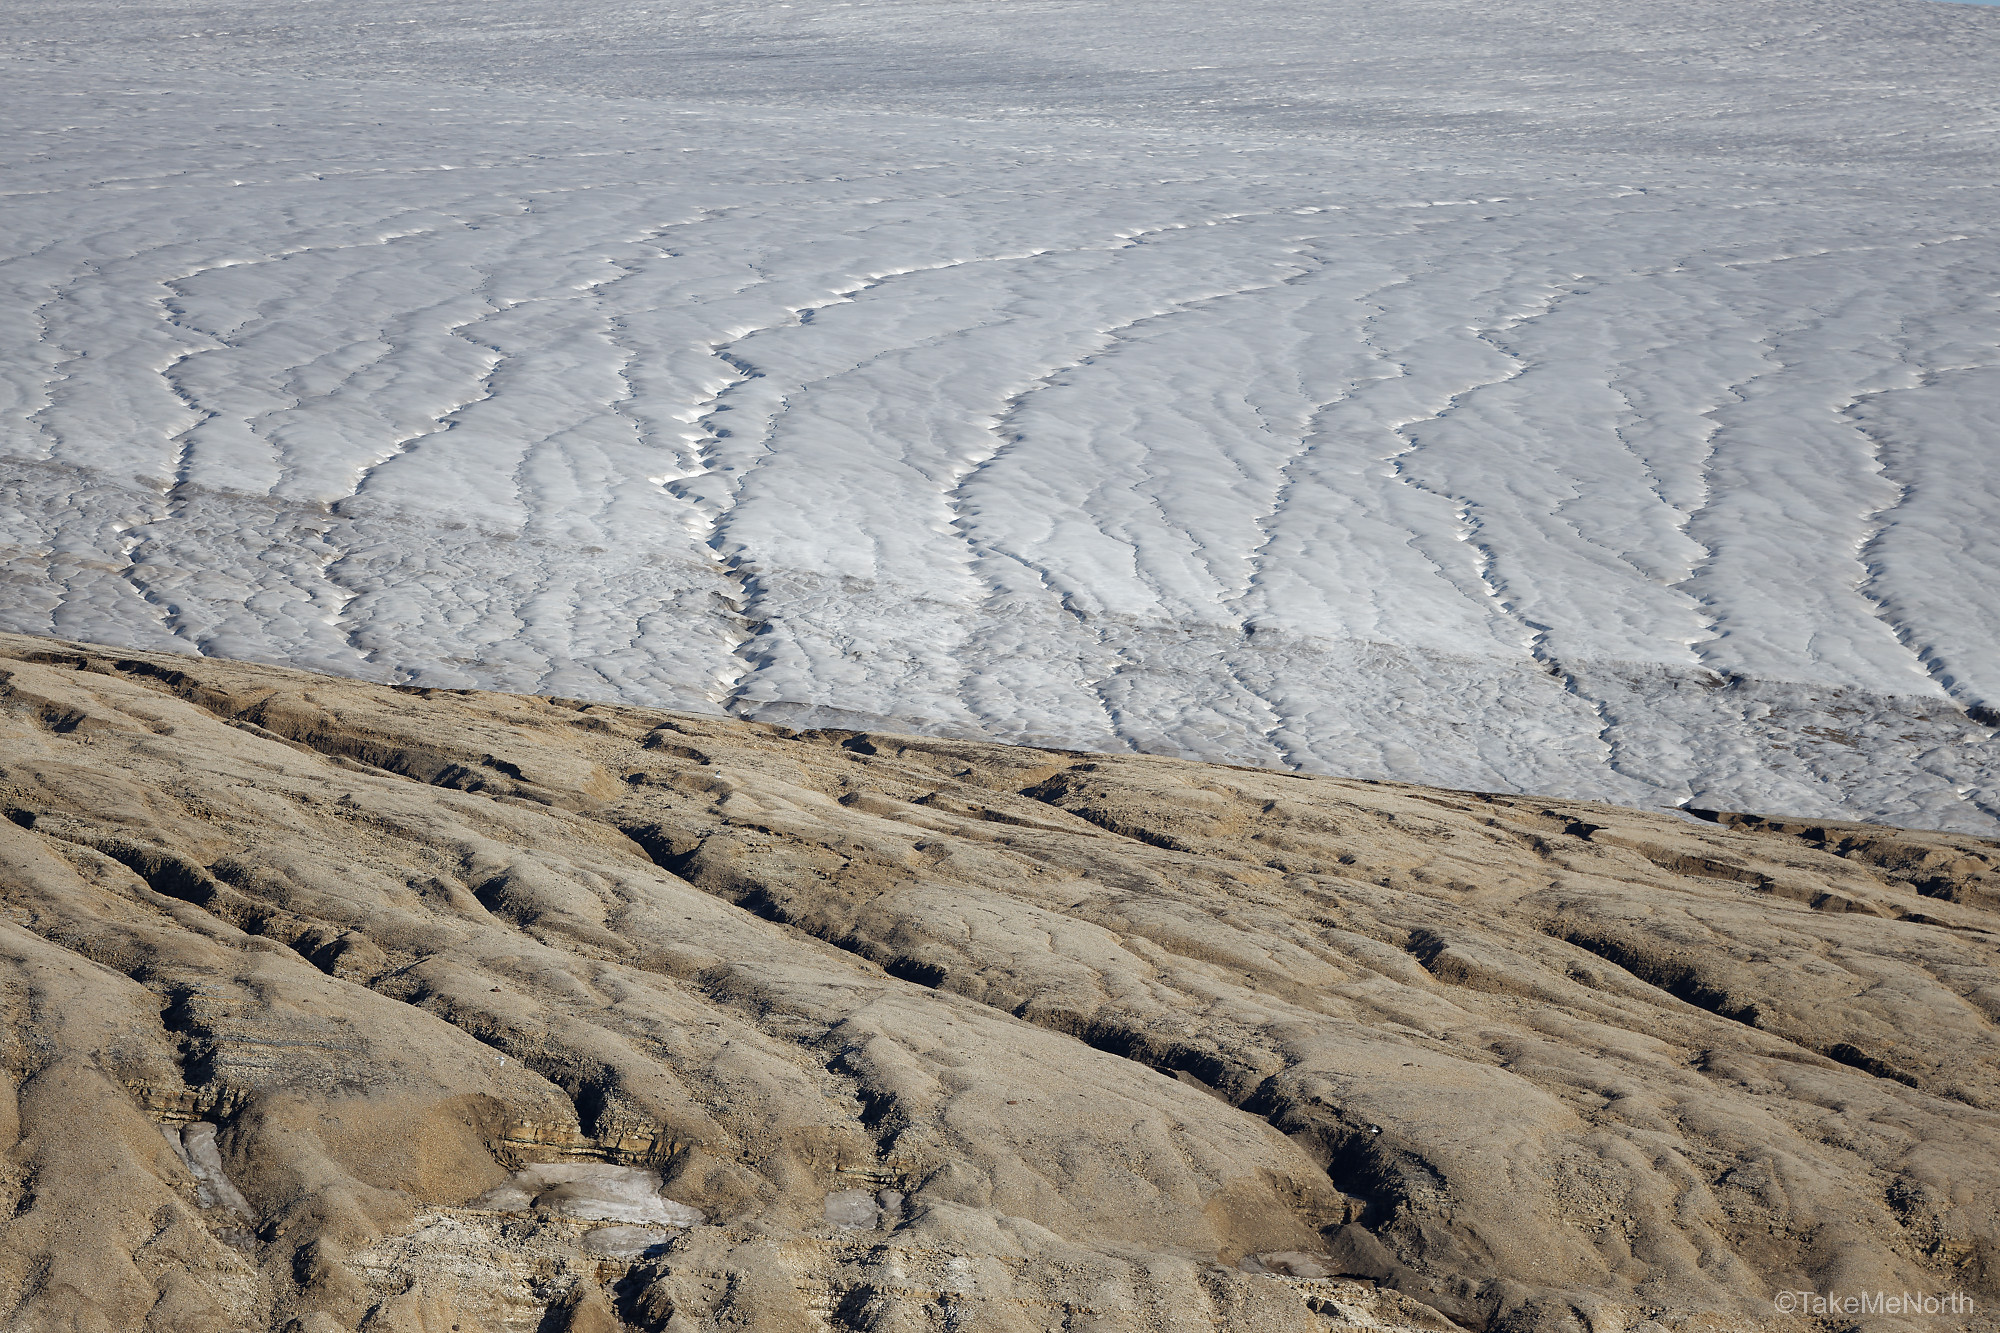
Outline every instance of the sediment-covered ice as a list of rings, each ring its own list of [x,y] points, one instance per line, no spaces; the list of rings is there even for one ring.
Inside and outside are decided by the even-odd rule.
[[[532,1208],[582,1220],[674,1226],[698,1225],[703,1219],[702,1212],[661,1195],[661,1180],[658,1171],[596,1162],[530,1164],[475,1201],[475,1205],[500,1211],[523,1211]],[[609,1241],[638,1239],[629,1235]]]
[[[880,726],[1492,788],[2000,830],[2000,244],[2000,9],[1899,0],[1684,5],[1162,3],[1145,16],[1109,2],[700,6],[340,3],[225,10],[54,2],[25,7],[0,41],[8,90],[0,269],[0,628],[282,662],[399,681],[612,698],[803,724]]]

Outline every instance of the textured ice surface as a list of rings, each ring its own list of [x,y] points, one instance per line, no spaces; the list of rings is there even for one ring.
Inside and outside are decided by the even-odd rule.
[[[699,1225],[703,1219],[701,1211],[662,1196],[659,1172],[610,1164],[584,1162],[530,1165],[515,1173],[509,1181],[482,1196],[475,1205],[500,1211],[525,1211],[531,1207],[578,1219],[675,1226]]]
[[[823,1209],[825,1219],[828,1223],[844,1229],[874,1229],[877,1225],[880,1213],[874,1193],[863,1190],[848,1190],[829,1193],[826,1197]]]
[[[236,1215],[245,1222],[251,1222],[255,1215],[247,1199],[226,1174],[216,1139],[217,1125],[206,1122],[193,1122],[181,1127],[162,1125],[162,1133],[170,1147],[195,1178],[198,1205],[207,1209],[219,1209]]]
[[[332,2],[225,7],[57,1],[9,11],[0,276],[0,628],[275,661],[428,685],[540,690],[815,724],[874,725],[1504,789],[2000,830],[1993,726],[2000,703],[2000,10],[1902,0],[1573,4],[1165,2],[1135,11],[1106,1],[758,5]]]
[[[660,1252],[674,1238],[675,1232],[630,1225],[614,1225],[591,1229],[583,1238],[583,1247],[587,1253],[600,1257],[629,1260],[636,1259]]]

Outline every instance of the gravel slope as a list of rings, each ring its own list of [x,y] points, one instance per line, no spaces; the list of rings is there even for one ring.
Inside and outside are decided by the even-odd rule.
[[[271,668],[10,636],[0,640],[0,1004],[7,1008],[0,1117],[0,1281],[19,1329],[1246,1329],[1803,1329],[1772,1307],[1778,1290],[2000,1294],[1999,847],[1967,836],[1723,816],[1718,824],[1600,805],[851,731],[813,731],[553,698],[403,689]],[[1863,1329],[1936,1327],[1936,1320],[1862,1316]]]

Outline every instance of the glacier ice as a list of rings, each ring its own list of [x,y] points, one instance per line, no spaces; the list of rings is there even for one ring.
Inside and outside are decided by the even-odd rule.
[[[473,1205],[498,1211],[527,1211],[530,1207],[577,1219],[680,1227],[698,1225],[705,1219],[700,1211],[663,1196],[659,1172],[650,1169],[595,1162],[563,1162],[525,1165],[505,1182],[481,1195]],[[628,1233],[606,1240],[635,1240]]]
[[[2000,831],[2000,248],[1995,245],[2000,9],[1899,0],[1601,5],[1170,0],[1134,15],[1102,0],[770,4],[320,3],[206,9],[43,0],[0,35],[9,86],[0,265],[0,629],[271,661],[397,681],[616,699],[806,725],[874,726],[1511,790]]]

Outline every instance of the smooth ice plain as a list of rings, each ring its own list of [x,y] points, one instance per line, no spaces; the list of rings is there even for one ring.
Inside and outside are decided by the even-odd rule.
[[[1910,0],[1641,3],[983,3],[530,3],[100,4],[20,4],[0,40],[0,254],[0,629],[284,663],[417,685],[556,692],[811,725],[880,727],[1507,790],[2000,832],[2000,8]]]

